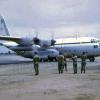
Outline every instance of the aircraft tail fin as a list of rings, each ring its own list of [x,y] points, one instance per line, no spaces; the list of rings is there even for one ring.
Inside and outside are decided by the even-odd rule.
[[[0,35],[6,36],[10,36],[10,35],[7,28],[4,20],[2,16],[0,16]]]

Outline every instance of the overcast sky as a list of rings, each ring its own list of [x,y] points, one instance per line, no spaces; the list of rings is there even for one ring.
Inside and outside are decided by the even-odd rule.
[[[0,0],[0,12],[1,14],[4,18],[6,22],[8,28],[12,36],[23,36],[36,35],[35,33],[39,32],[38,33],[39,37],[46,38],[51,38],[52,34],[54,34],[54,38],[58,37],[77,36],[75,35],[82,36],[93,36],[100,37],[99,35],[100,31],[100,0]]]

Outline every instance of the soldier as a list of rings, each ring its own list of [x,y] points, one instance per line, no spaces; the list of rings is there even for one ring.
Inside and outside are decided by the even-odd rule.
[[[35,75],[39,75],[39,57],[37,53],[38,52],[33,53],[35,54],[33,58],[34,65]]]
[[[81,74],[84,70],[84,74],[85,72],[86,63],[87,55],[84,53],[86,52],[83,52],[81,58]]]
[[[64,63],[65,71],[67,71],[67,55],[68,54],[64,53]]]
[[[73,69],[75,75],[77,72],[77,57],[74,52],[72,56],[73,64]]]
[[[62,74],[63,73],[64,65],[64,57],[61,52],[60,54],[57,58],[58,63],[58,67],[59,75],[61,73]]]

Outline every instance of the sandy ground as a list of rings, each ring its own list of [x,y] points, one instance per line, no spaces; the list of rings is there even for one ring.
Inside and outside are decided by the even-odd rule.
[[[86,74],[80,74],[80,61],[78,64],[78,74],[74,75],[73,72],[72,66],[72,62],[68,62],[68,72],[63,71],[65,72],[64,73],[59,75],[57,69],[57,64],[56,62],[46,63],[40,63],[40,74],[39,76],[35,76],[34,73],[33,66],[32,62],[28,63],[14,64],[4,65],[0,65],[0,100],[100,100],[100,63],[99,61],[100,59],[97,59],[97,61],[93,63],[91,62],[87,62],[87,67]]]

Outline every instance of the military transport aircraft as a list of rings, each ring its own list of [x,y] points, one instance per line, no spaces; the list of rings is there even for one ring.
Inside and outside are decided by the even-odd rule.
[[[3,45],[10,49],[14,51],[19,55],[26,57],[32,57],[34,56],[34,52],[36,51],[40,53],[42,57],[43,55],[44,57],[44,55],[51,59],[56,59],[56,56],[60,53],[58,52],[67,53],[68,58],[69,57],[71,57],[72,53],[76,52],[75,53],[80,57],[80,54],[81,56],[82,52],[86,52],[88,57],[90,61],[94,61],[95,59],[95,57],[100,56],[100,40],[96,38],[92,37],[87,37],[71,38],[56,39],[54,40],[55,39],[47,40],[42,40],[37,37],[29,38],[24,38],[14,37],[10,36],[4,20],[2,16],[0,18],[0,34],[2,34],[2,36],[0,36],[0,40],[10,41],[6,43],[3,43]],[[14,45],[11,44],[13,43]],[[41,51],[43,52],[40,52]]]

